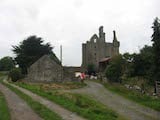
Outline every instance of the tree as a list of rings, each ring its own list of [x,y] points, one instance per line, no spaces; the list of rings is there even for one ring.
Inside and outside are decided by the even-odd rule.
[[[132,67],[133,67],[133,71],[132,76],[144,76],[145,72],[145,61],[142,56],[141,54],[136,54],[134,57]]]
[[[153,73],[154,75],[153,70],[154,66],[153,65],[154,62],[153,55],[154,57],[153,52],[153,48],[154,47],[145,45],[140,51],[140,55],[141,55],[143,61],[144,71],[145,78],[149,79],[149,82],[153,84],[154,83],[153,80]]]
[[[42,38],[41,37],[33,36],[29,36],[29,37],[21,42],[20,43],[20,44],[16,46],[11,46],[13,47],[13,51],[16,55],[15,60],[19,66],[22,70],[23,75],[24,74],[27,74],[27,68],[41,57],[46,54],[51,54],[52,58],[56,58],[57,63],[58,61],[58,60],[54,53],[52,51],[53,47],[51,47],[50,43],[43,44],[45,43],[42,42],[44,42]]]
[[[91,63],[87,65],[87,70],[89,75],[95,74],[96,70],[95,69],[95,65],[92,63]]]
[[[106,69],[106,76],[110,81],[115,82],[121,82],[121,78],[124,72],[125,65],[124,67],[125,63],[125,61],[122,56],[123,55],[119,55],[117,56],[116,56],[112,58],[110,63],[109,64],[109,65]]]
[[[156,18],[153,23],[153,27],[152,25],[153,31],[152,39],[153,45],[153,49],[154,53],[153,51],[154,57],[154,78],[155,80],[159,80],[160,82],[160,20],[157,18]]]
[[[21,79],[23,76],[21,73],[21,69],[19,68],[14,68],[9,72],[9,76],[13,82],[15,82]]]
[[[2,57],[4,58],[0,59],[0,71],[9,71],[16,66],[14,66],[14,62],[12,58],[13,57],[5,56],[7,57]]]
[[[124,61],[125,59],[125,68],[124,75],[128,77],[131,77],[133,74],[134,70],[133,66],[133,62],[134,58],[136,55],[135,53],[131,54],[127,52],[128,53],[124,53],[123,56]]]
[[[135,54],[137,53],[132,54],[126,53],[123,55],[124,60],[125,58],[126,63],[126,67],[125,72],[128,77],[134,77],[138,76],[146,78],[149,80],[149,83],[153,84],[152,78],[153,72],[153,48],[154,47],[145,45],[140,51],[140,53]]]
[[[131,62],[132,62],[134,55],[135,54],[131,54],[127,52],[123,54],[123,57],[126,61]]]

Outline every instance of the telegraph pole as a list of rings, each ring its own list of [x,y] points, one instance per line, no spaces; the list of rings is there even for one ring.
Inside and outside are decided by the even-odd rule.
[[[62,65],[62,45],[60,45],[60,59]]]
[[[60,45],[60,59],[62,68],[61,71],[61,81],[63,81],[63,71],[62,58],[62,45]]]

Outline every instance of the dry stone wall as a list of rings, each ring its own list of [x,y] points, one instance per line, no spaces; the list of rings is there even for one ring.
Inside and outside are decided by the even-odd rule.
[[[63,81],[63,67],[55,62],[55,61],[51,59],[49,55],[45,55],[43,56],[33,64],[31,66],[28,70],[27,81],[34,82],[59,82]]]

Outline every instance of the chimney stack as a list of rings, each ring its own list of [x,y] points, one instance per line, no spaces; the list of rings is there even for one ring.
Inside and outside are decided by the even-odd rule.
[[[113,41],[117,41],[116,32],[114,29],[113,34]]]

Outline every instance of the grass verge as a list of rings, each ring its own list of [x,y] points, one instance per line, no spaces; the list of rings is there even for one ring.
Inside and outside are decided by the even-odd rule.
[[[81,116],[90,120],[116,120],[118,119],[118,115],[114,112],[112,110],[108,109],[101,104],[93,100],[87,96],[78,94],[59,92],[54,90],[50,91],[46,91],[41,88],[40,86],[36,86],[24,83],[19,83],[15,84],[20,86],[33,92],[54,102],[61,105],[62,106],[74,112],[75,112]]]
[[[65,82],[61,83],[59,82],[55,82],[53,83],[29,83],[27,84],[35,85],[36,87],[36,85],[41,87],[42,89],[47,90],[63,90],[76,89],[81,88],[86,86],[86,84],[85,83],[75,82]]]
[[[0,120],[10,120],[10,113],[6,102],[3,94],[0,92]]]
[[[27,95],[15,88],[8,84],[4,83],[2,83],[14,92],[20,97],[24,100],[25,100],[28,105],[42,118],[45,120],[62,120],[62,118],[58,115],[43,105],[38,102],[33,100],[30,96]]]
[[[155,110],[160,111],[160,99],[158,98],[153,97],[145,95],[146,94],[142,94],[136,91],[130,90],[121,85],[105,83],[106,84],[103,84],[105,88],[106,88],[111,91],[120,95],[128,99],[138,103],[145,106],[149,107]]]

